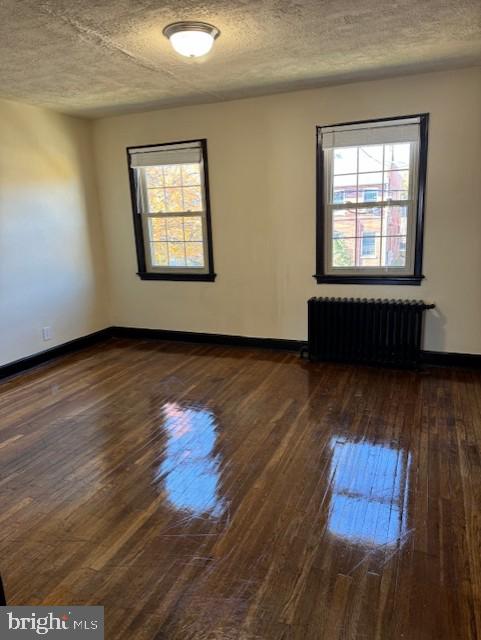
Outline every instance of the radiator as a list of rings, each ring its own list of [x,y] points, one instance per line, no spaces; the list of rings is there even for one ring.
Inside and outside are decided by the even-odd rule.
[[[331,298],[311,298],[308,302],[308,356],[310,360],[354,362],[402,366],[415,368],[419,366],[424,311],[435,306],[422,301],[408,300],[390,300]]]

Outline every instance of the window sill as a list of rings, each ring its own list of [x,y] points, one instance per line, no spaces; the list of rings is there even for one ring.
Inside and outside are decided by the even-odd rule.
[[[142,272],[137,272],[137,274],[141,280],[148,280],[177,281],[187,281],[210,282],[214,282],[217,274],[213,273],[204,273],[200,274],[190,273],[164,273]]]
[[[419,286],[424,278],[424,276],[401,276],[389,275],[385,276],[371,275],[338,275],[316,274],[313,277],[315,278],[318,284],[361,284],[384,285],[396,285]]]

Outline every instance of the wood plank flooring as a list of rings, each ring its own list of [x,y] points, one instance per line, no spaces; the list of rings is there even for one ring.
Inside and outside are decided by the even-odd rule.
[[[434,369],[419,373],[302,362],[295,354],[242,348],[121,340],[112,340],[0,383],[0,565],[9,604],[104,604],[108,640],[353,640],[472,640],[481,638],[481,372]]]

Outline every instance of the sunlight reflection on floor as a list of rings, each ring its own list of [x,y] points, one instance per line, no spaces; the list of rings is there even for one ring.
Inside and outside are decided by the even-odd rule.
[[[211,411],[197,407],[182,407],[177,403],[173,402],[163,405],[164,421],[161,428],[166,430],[167,441],[163,458],[156,476],[156,482],[162,484],[169,501],[176,509],[189,511],[197,515],[208,513],[210,516],[219,517],[225,509],[225,501],[218,493],[219,468],[221,460],[219,455],[214,453],[217,434],[215,417]]]
[[[382,444],[373,444],[366,442],[350,442],[344,439],[333,438],[331,444],[333,452],[331,464],[332,476],[332,486],[331,507],[328,526],[331,533],[355,543],[366,545],[393,545],[403,538],[407,525],[406,503],[408,491],[408,471],[410,464],[410,456],[402,449],[398,449]]]

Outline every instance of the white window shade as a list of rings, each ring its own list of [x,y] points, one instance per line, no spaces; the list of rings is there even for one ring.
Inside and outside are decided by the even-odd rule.
[[[134,168],[167,165],[194,164],[201,162],[202,155],[200,147],[184,148],[159,150],[158,148],[150,149],[134,149],[129,151],[130,155],[130,165]]]
[[[371,123],[362,123],[358,125],[352,125],[328,127],[321,128],[319,133],[323,149],[378,144],[400,143],[407,142],[417,142],[419,139],[420,118],[412,118],[394,121]]]

